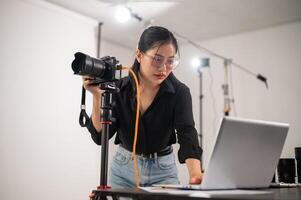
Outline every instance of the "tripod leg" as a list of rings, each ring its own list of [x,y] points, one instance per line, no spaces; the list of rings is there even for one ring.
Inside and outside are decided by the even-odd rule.
[[[95,200],[107,200],[107,196],[105,196],[99,195],[97,199]]]

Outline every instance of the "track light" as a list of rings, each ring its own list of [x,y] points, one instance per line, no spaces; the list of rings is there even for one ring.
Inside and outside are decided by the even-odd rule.
[[[137,19],[139,21],[143,21],[142,17],[140,17],[137,13],[133,12],[131,8],[126,6],[118,6],[115,13],[115,18],[118,22],[123,23],[127,21],[129,21],[129,20],[131,17]]]
[[[131,18],[131,13],[129,9],[128,8],[123,6],[119,6],[116,10],[115,14],[115,18],[118,22],[123,23],[127,21]]]

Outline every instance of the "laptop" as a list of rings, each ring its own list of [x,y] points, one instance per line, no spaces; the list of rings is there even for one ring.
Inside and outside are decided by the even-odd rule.
[[[199,185],[173,185],[157,184],[152,186],[157,186],[167,188],[206,190],[229,189],[240,189],[263,188],[269,187],[282,151],[290,124],[282,123],[233,117],[223,117],[220,125],[213,150],[206,170],[204,174],[202,183]]]

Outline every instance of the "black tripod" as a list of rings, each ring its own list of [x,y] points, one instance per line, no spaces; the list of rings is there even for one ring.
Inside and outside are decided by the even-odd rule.
[[[112,83],[104,83],[100,84],[100,89],[104,91],[101,96],[101,107],[102,111],[101,116],[100,115],[102,125],[101,146],[101,159],[100,180],[100,184],[97,188],[98,191],[101,190],[106,190],[111,188],[111,187],[107,185],[108,163],[108,153],[110,126],[115,120],[116,119],[112,117],[113,97],[113,93],[115,93],[119,91],[114,82]],[[95,200],[102,200],[107,199],[106,196],[102,196],[100,192],[93,191],[92,192],[90,196],[90,199]]]

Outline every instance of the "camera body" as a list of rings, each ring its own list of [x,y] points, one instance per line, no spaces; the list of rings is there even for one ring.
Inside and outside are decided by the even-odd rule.
[[[91,84],[98,84],[110,82],[115,82],[116,80],[115,76],[116,70],[120,69],[121,66],[118,61],[115,57],[107,56],[98,59],[91,57],[90,56],[80,52],[75,53],[75,58],[72,63],[72,68],[74,72],[74,74],[79,75],[87,75],[94,79],[91,82]]]

